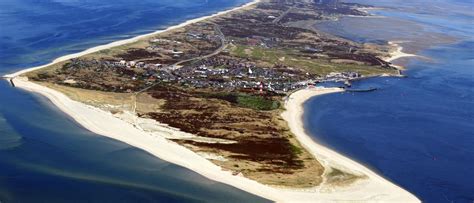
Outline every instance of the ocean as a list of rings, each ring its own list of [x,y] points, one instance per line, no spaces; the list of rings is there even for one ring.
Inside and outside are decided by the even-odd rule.
[[[369,12],[383,17],[360,18],[346,17],[340,20],[321,23],[315,26],[326,32],[357,41],[379,43],[386,41],[398,41],[407,51],[425,57],[399,60],[407,69],[404,73],[408,78],[380,77],[354,82],[353,88],[378,88],[376,92],[334,94],[313,98],[305,104],[305,127],[315,140],[360,162],[412,193],[425,202],[474,202],[474,34],[474,1],[449,0],[427,1],[417,0],[413,1],[383,0],[375,2],[358,0],[350,2],[367,3],[385,8]]]
[[[265,202],[266,200],[230,186],[207,179],[200,175],[182,167],[158,159],[141,150],[128,145],[87,131],[66,115],[53,106],[50,101],[42,96],[10,87],[9,82],[1,80],[0,85],[0,202]],[[195,18],[231,8],[249,2],[245,0],[146,0],[140,1],[118,0],[1,0],[0,5],[0,75],[30,67],[46,64],[58,57],[99,45],[147,33]]]
[[[416,195],[425,202],[472,202],[474,198],[474,73],[473,2],[464,0],[411,1],[393,0],[367,1],[357,0],[362,3],[375,4],[389,8],[372,12],[386,18],[344,18],[336,22],[325,22],[317,25],[321,30],[358,41],[379,43],[388,40],[397,40],[407,51],[428,57],[424,59],[398,60],[407,67],[406,78],[376,78],[355,82],[354,88],[377,87],[378,91],[367,93],[345,93],[321,96],[310,100],[305,107],[305,121],[307,129],[316,140],[366,165],[385,177]],[[69,202],[73,201],[86,202],[261,202],[265,200],[232,187],[209,180],[191,171],[156,158],[139,149],[87,131],[55,107],[44,97],[10,87],[6,81],[0,81],[0,202]],[[120,0],[1,0],[0,5],[0,75],[25,68],[45,64],[60,56],[81,51],[98,45],[147,33],[247,2],[247,0],[144,0],[140,1]]]

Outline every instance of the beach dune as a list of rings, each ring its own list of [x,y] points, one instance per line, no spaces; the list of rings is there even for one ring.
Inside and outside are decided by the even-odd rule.
[[[277,188],[264,185],[239,175],[234,175],[188,149],[162,137],[152,135],[114,116],[109,112],[72,100],[62,93],[29,81],[25,78],[19,76],[30,71],[36,70],[50,65],[98,51],[134,42],[142,38],[166,31],[165,30],[92,48],[79,53],[61,57],[46,65],[27,69],[5,76],[12,79],[17,87],[40,94],[46,97],[61,110],[87,129],[97,134],[115,139],[141,149],[161,159],[190,169],[212,180],[222,182],[256,195],[278,202],[347,202],[351,201],[374,202],[420,202],[415,196],[381,177],[364,166],[325,147],[316,143],[307,135],[303,125],[303,103],[312,97],[325,94],[344,92],[338,88],[316,88],[300,90],[289,96],[285,104],[286,111],[281,115],[288,123],[291,130],[302,144],[311,153],[326,167],[336,167],[366,177],[347,187],[338,187],[330,186],[324,183],[320,186],[304,190]],[[170,30],[226,13],[251,6],[259,2],[257,0],[237,8],[209,16],[188,21],[179,25],[168,28]]]
[[[288,122],[291,129],[298,139],[316,158],[326,166],[336,166],[357,174],[362,174],[368,177],[350,186],[340,188],[324,185],[304,190],[277,188],[267,186],[239,175],[234,175],[229,171],[225,171],[220,167],[186,148],[158,136],[154,136],[135,127],[131,124],[114,116],[109,112],[72,100],[62,93],[29,81],[21,76],[13,79],[17,87],[40,94],[46,97],[61,110],[87,129],[95,133],[115,139],[141,149],[161,159],[190,169],[212,180],[222,182],[256,195],[278,202],[321,202],[344,201],[371,201],[416,202],[420,202],[416,197],[397,186],[379,176],[365,167],[329,149],[314,142],[305,132],[302,119],[303,113],[303,104],[308,98],[324,94],[341,92],[344,90],[337,88],[319,88],[300,90],[291,95],[285,105],[287,110],[283,113],[284,119]]]

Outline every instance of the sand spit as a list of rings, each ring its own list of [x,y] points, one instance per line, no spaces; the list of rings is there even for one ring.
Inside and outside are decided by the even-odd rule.
[[[289,96],[285,105],[286,111],[281,115],[288,123],[291,130],[306,149],[318,159],[328,171],[330,166],[353,174],[366,176],[367,178],[358,181],[350,186],[341,188],[333,188],[328,186],[323,183],[319,188],[320,192],[318,195],[325,196],[324,201],[358,201],[381,202],[420,202],[415,196],[406,191],[383,178],[366,167],[330,149],[315,142],[306,132],[303,119],[304,109],[303,105],[309,99],[313,97],[325,94],[343,92],[344,90],[340,88],[312,88],[298,91]]]
[[[25,78],[18,77],[13,79],[19,88],[38,93],[46,97],[61,110],[87,129],[95,133],[115,139],[141,149],[161,159],[190,169],[212,180],[224,183],[265,198],[279,202],[321,202],[344,201],[383,202],[391,201],[396,202],[420,202],[414,196],[379,176],[365,167],[337,153],[314,142],[305,132],[302,119],[303,111],[303,103],[308,99],[314,96],[342,91],[341,89],[327,88],[319,88],[308,90],[301,90],[291,95],[286,104],[286,110],[282,116],[288,121],[291,129],[304,146],[327,167],[335,167],[356,174],[364,175],[368,177],[349,186],[345,187],[330,186],[325,184],[314,188],[304,189],[284,189],[267,186],[239,175],[233,175],[231,171],[225,171],[205,158],[180,145],[170,141],[163,137],[152,134],[139,129],[132,124],[116,117],[109,112],[72,100],[63,94],[56,91],[29,81]]]
[[[390,57],[384,58],[383,60],[390,62],[392,62],[398,59],[406,57],[416,57],[419,55],[411,54],[403,52],[403,47],[397,44],[401,42],[389,41],[388,43],[389,45],[394,47],[394,52],[393,50],[390,54]]]
[[[181,27],[233,11],[246,8],[261,1],[256,0],[240,7],[208,16],[188,21],[179,25],[173,26],[167,29],[125,40],[118,41],[105,45],[95,47],[76,54],[66,55],[55,60],[49,64],[24,70],[4,76],[8,79],[12,78],[17,87],[40,94],[46,97],[61,110],[87,129],[97,134],[115,139],[141,149],[161,159],[190,169],[212,180],[224,183],[265,198],[279,202],[351,202],[355,201],[364,202],[420,202],[416,197],[381,177],[358,163],[314,142],[305,132],[302,119],[303,113],[303,105],[306,100],[312,97],[324,94],[341,92],[341,89],[329,88],[318,88],[301,90],[291,95],[286,103],[286,110],[282,115],[289,124],[292,131],[305,148],[317,158],[327,168],[332,167],[344,170],[357,175],[363,175],[368,177],[346,187],[331,186],[324,183],[318,187],[306,189],[284,189],[267,186],[239,175],[233,175],[231,171],[225,171],[210,161],[186,148],[168,140],[164,137],[149,132],[106,111],[72,100],[60,92],[48,88],[29,81],[25,78],[19,76],[30,71],[40,69],[64,61],[102,50],[134,42],[140,39],[163,32]],[[204,157],[218,159],[221,157],[214,155],[208,155]],[[175,129],[168,129],[178,134],[182,133]]]
[[[155,32],[138,36],[128,39],[116,41],[105,45],[102,45],[91,48],[78,53],[63,56],[58,58],[54,60],[50,63],[45,65],[35,67],[21,70],[12,74],[8,74],[3,76],[5,78],[11,78],[19,76],[25,73],[29,72],[43,68],[65,61],[83,56],[89,54],[108,49],[119,46],[136,42],[141,39],[152,36],[157,34],[176,29],[184,27],[188,25],[219,16],[250,7],[260,2],[262,0],[253,0],[253,1],[238,7],[233,8],[228,10],[222,11],[212,15],[200,17],[201,18],[192,19],[177,25],[168,27],[167,29],[155,31]]]

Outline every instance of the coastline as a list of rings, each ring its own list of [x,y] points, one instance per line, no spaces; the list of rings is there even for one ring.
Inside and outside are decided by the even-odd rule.
[[[340,88],[320,88],[305,89],[300,90],[290,95],[287,102],[285,104],[286,111],[281,116],[287,121],[291,130],[306,149],[310,151],[315,157],[323,163],[326,170],[330,166],[343,169],[350,172],[367,176],[367,180],[359,180],[359,182],[350,186],[351,194],[358,193],[358,195],[363,195],[365,191],[371,191],[372,194],[365,192],[368,201],[389,201],[412,202],[421,202],[416,197],[398,186],[380,176],[366,167],[316,142],[309,136],[304,128],[304,122],[303,118],[304,110],[304,104],[311,98],[325,94],[345,92]]]
[[[315,202],[316,198],[318,202],[339,201],[367,201],[371,202],[386,201],[419,202],[416,197],[399,187],[384,179],[360,164],[314,142],[305,132],[302,119],[303,111],[303,103],[308,99],[315,96],[344,91],[338,88],[320,88],[301,90],[292,94],[285,106],[287,109],[282,115],[289,125],[292,131],[305,148],[327,167],[334,166],[358,174],[364,175],[368,177],[346,187],[340,188],[323,184],[315,188],[299,189],[276,188],[264,185],[239,175],[233,175],[231,171],[226,171],[204,158],[184,147],[159,136],[154,136],[135,127],[131,124],[114,116],[109,112],[75,101],[59,92],[29,81],[25,78],[18,77],[13,79],[18,88],[43,95],[62,111],[71,117],[82,126],[94,133],[118,140],[143,150],[161,159],[187,168],[209,179],[227,184],[256,195],[278,202]]]
[[[392,41],[389,41],[388,44],[396,49],[391,52],[389,57],[384,58],[382,59],[388,62],[393,62],[398,59],[408,57],[417,57],[418,55],[406,53],[402,50],[404,49],[401,45],[397,44],[401,42]]]
[[[134,37],[133,38],[116,41],[103,45],[101,45],[87,49],[78,53],[71,54],[62,56],[55,59],[51,62],[47,64],[35,67],[25,69],[9,74],[2,76],[4,78],[13,78],[21,75],[25,73],[40,69],[46,67],[65,61],[75,58],[80,57],[85,55],[123,45],[133,43],[141,39],[172,30],[176,29],[195,23],[212,18],[250,7],[257,4],[263,0],[253,0],[250,2],[234,8],[218,12],[214,14],[193,19],[184,22],[176,25],[174,25],[162,30],[158,30],[154,32]]]
[[[235,176],[229,171],[224,171],[218,166],[188,149],[162,137],[153,136],[114,116],[110,113],[82,103],[74,101],[61,93],[18,77],[25,73],[39,69],[64,61],[102,50],[135,42],[140,39],[184,26],[251,6],[261,1],[256,0],[238,7],[207,16],[187,21],[178,25],[172,26],[166,29],[124,40],[118,41],[88,49],[79,53],[59,57],[49,64],[22,70],[12,74],[4,75],[8,79],[12,78],[17,87],[40,94],[46,97],[61,110],[87,129],[95,133],[121,141],[141,149],[161,159],[190,169],[212,180],[228,184],[253,194],[272,200],[280,202],[313,202],[317,199],[322,202],[333,201],[389,201],[420,202],[416,197],[399,187],[381,177],[358,163],[314,142],[305,132],[302,119],[304,102],[310,98],[318,95],[341,92],[341,89],[329,88],[319,88],[312,90],[300,90],[289,96],[289,101],[285,104],[286,110],[282,115],[301,144],[317,158],[325,167],[334,166],[359,174],[367,175],[368,179],[359,181],[355,184],[341,189],[325,187],[324,183],[320,186],[303,190],[274,188],[240,176]],[[391,58],[392,61],[402,57],[413,56],[405,54],[400,47]]]

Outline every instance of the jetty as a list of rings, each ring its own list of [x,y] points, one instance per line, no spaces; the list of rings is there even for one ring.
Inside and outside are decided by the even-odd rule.
[[[14,77],[4,76],[1,77],[1,78],[9,81],[12,87],[16,87],[15,86],[14,80],[13,82]]]
[[[15,82],[14,84],[13,78],[10,78],[9,80],[12,87],[15,87]]]
[[[352,82],[351,84],[350,80],[346,80],[345,82],[344,80],[344,85],[348,87],[351,87],[352,86]]]
[[[366,89],[345,89],[346,92],[370,92],[378,90],[378,88],[370,88]]]

